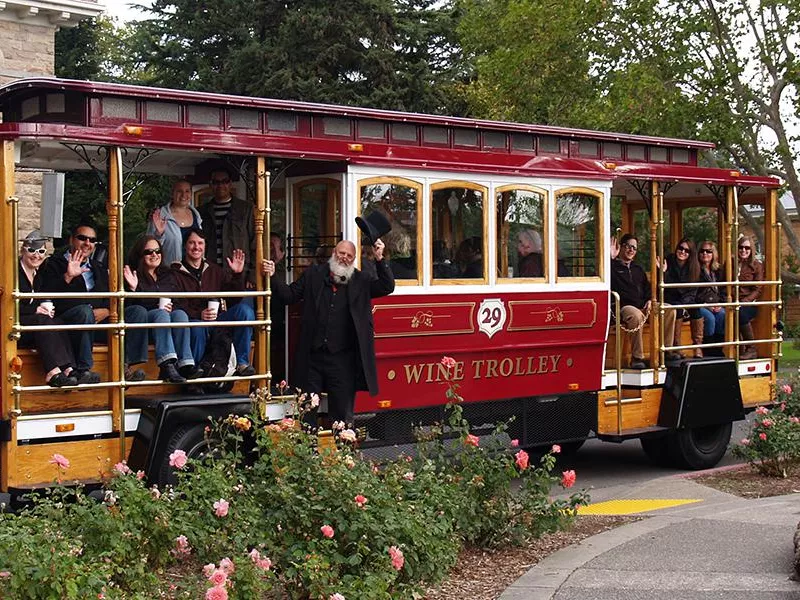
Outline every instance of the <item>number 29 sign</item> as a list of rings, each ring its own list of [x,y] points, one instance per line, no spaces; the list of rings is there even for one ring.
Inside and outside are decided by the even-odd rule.
[[[498,298],[492,298],[490,299],[484,299],[481,303],[478,310],[478,326],[480,331],[484,333],[490,338],[504,327],[507,317],[507,312],[504,302]]]

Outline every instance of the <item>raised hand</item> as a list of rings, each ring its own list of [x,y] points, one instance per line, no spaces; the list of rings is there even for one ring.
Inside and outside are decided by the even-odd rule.
[[[385,246],[381,239],[377,239],[373,246],[373,250],[374,260],[377,262],[381,261],[383,257],[383,253]]]
[[[228,265],[234,273],[241,273],[244,269],[245,260],[245,256],[244,252],[240,249],[234,249],[232,258],[226,258]]]
[[[81,249],[71,251],[67,264],[67,268],[65,272],[65,280],[69,283],[77,277],[82,276],[82,274],[91,270],[87,267],[83,267],[81,266],[87,257],[87,254]]]
[[[262,275],[266,275],[271,277],[275,272],[275,263],[271,260],[266,260],[266,259],[262,261]]]
[[[152,212],[151,219],[152,223],[158,236],[163,235],[166,227],[167,219],[161,216],[161,212],[160,209],[156,209]]]
[[[129,287],[131,291],[136,291],[138,284],[138,274],[131,269],[129,265],[125,265],[123,271],[124,278]]]
[[[610,246],[611,256],[612,260],[617,258],[620,252],[620,245],[618,239],[612,236]]]

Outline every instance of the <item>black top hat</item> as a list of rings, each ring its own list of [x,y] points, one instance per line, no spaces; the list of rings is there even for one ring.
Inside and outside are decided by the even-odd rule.
[[[361,230],[368,239],[370,244],[374,244],[379,238],[391,231],[391,226],[388,220],[384,214],[378,211],[373,211],[364,218],[360,217],[355,218],[356,223]]]

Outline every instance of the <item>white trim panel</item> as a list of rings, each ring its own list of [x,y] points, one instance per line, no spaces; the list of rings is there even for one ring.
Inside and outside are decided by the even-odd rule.
[[[20,419],[17,424],[17,441],[23,441],[54,438],[73,438],[81,436],[100,435],[113,433],[112,413],[107,410],[96,415],[71,416],[67,415],[46,415],[38,417]],[[125,426],[126,432],[132,432],[137,430],[141,410],[137,409],[126,410],[125,419]],[[56,432],[56,425],[75,425],[72,431]]]
[[[666,377],[666,370],[661,370],[656,373],[653,369],[645,369],[641,370],[622,370],[622,386],[647,387],[657,385],[664,385]],[[602,379],[602,386],[604,389],[615,388],[617,384],[617,371],[604,371]]]

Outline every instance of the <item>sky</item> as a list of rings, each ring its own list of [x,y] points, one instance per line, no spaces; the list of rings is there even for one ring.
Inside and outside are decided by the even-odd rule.
[[[105,0],[107,10],[107,14],[118,19],[123,22],[145,18],[146,16],[131,6],[132,4],[145,5],[150,4],[150,0]]]

